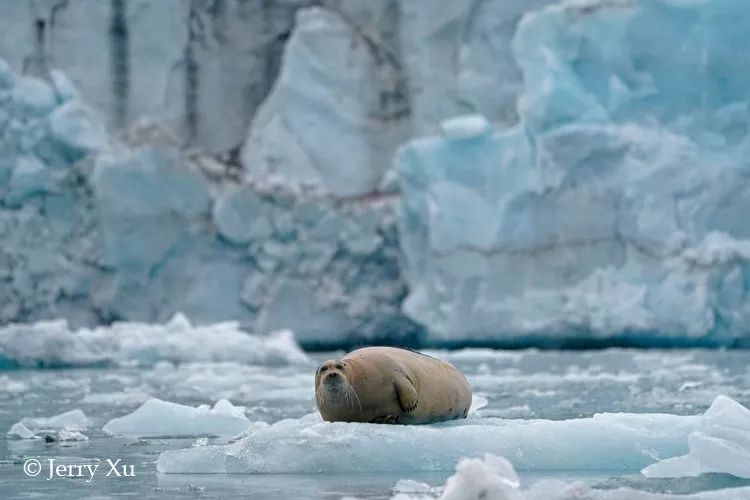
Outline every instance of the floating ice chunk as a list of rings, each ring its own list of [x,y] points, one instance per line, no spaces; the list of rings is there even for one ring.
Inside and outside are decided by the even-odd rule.
[[[10,379],[7,375],[2,375],[0,378],[0,394],[15,394],[25,392],[29,387],[27,383]]]
[[[520,485],[519,479],[511,463],[507,459],[487,453],[483,459],[475,458],[464,458],[460,460],[456,468],[456,473],[447,480],[440,500],[486,499],[497,500],[520,500],[522,496],[518,489]]]
[[[242,439],[227,446],[212,446],[163,452],[158,459],[159,471],[170,473],[226,472],[231,473],[284,473],[418,471],[451,470],[458,459],[464,456],[477,456],[487,452],[508,457],[520,470],[576,470],[601,469],[631,471],[636,470],[653,461],[653,456],[672,457],[685,452],[687,435],[695,430],[700,418],[668,415],[598,414],[591,418],[560,421],[532,420],[505,420],[493,418],[477,418],[423,426],[397,426],[351,423],[326,423],[316,413],[297,419],[288,419],[251,431]]]
[[[488,134],[491,130],[491,126],[489,122],[484,116],[475,114],[476,115],[465,115],[443,120],[440,125],[441,130],[448,139],[463,140],[482,136]]]
[[[41,366],[78,366],[82,365],[135,363],[149,365],[161,360],[177,362],[196,361],[236,361],[251,364],[274,364],[307,363],[309,359],[295,341],[293,333],[287,330],[275,332],[267,336],[256,336],[243,331],[236,322],[226,322],[203,326],[193,326],[182,314],[178,314],[166,325],[126,322],[94,328],[71,329],[65,320],[39,322],[30,324],[13,324],[0,328],[0,365]]]
[[[37,418],[26,417],[21,420],[12,426],[6,435],[26,439],[34,439],[39,437],[39,434],[48,433],[58,434],[63,431],[68,431],[72,433],[76,433],[86,429],[92,422],[81,409],[75,409],[50,417],[35,417]]]
[[[581,482],[570,482],[558,480],[543,480],[532,484],[527,488],[521,491],[519,479],[512,465],[507,459],[489,454],[485,454],[484,459],[474,458],[464,458],[459,461],[455,474],[448,478],[443,487],[431,487],[426,484],[408,480],[400,480],[393,489],[396,494],[390,500],[483,500],[669,500],[729,500],[750,498],[750,488],[729,488],[692,494],[667,494],[653,493],[627,488],[608,489],[592,487]]]
[[[475,413],[477,411],[486,406],[489,402],[487,398],[483,396],[476,394],[472,394],[472,402],[469,410],[469,414]]]
[[[399,480],[393,488],[393,493],[430,493],[434,492],[434,488],[429,485],[425,483],[407,479]]]
[[[63,429],[58,432],[57,437],[59,441],[67,442],[76,441],[88,441],[88,437],[79,431],[73,430]]]
[[[642,469],[642,473],[648,477],[673,477],[694,476],[711,472],[722,472],[745,478],[750,478],[750,410],[726,396],[718,396],[702,418],[699,428],[688,436],[689,454],[663,460]]]
[[[20,422],[13,424],[7,434],[8,437],[15,437],[23,439],[36,439],[39,437],[23,424]]]
[[[243,408],[234,406],[227,400],[219,400],[212,409],[206,405],[195,407],[186,406],[153,398],[149,400],[131,414],[110,420],[103,429],[107,434],[134,437],[175,437],[198,436],[233,436],[247,429],[250,423],[244,414]]]

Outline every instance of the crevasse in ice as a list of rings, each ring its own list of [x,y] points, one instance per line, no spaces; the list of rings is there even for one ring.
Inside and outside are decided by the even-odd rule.
[[[425,325],[435,340],[512,342],[531,339],[619,339],[640,343],[734,344],[746,341],[750,325],[747,279],[749,262],[746,214],[750,206],[747,154],[750,143],[750,60],[737,55],[736,47],[750,26],[744,1],[677,2],[668,0],[606,1],[591,0],[560,3],[525,15],[513,40],[514,56],[524,75],[519,107],[520,124],[492,132],[473,116],[449,121],[440,135],[414,140],[402,147],[396,161],[403,195],[400,223],[400,239],[410,291],[403,308],[412,318]]]

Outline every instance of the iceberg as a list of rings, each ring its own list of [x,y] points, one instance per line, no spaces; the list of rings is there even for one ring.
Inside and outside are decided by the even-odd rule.
[[[724,396],[718,396],[702,418],[698,429],[688,436],[689,452],[685,455],[666,459],[653,464],[643,469],[642,473],[646,476],[652,478],[696,476],[701,474],[714,472],[731,474],[743,478],[750,478],[750,410],[731,399]]]
[[[413,140],[400,148],[396,163],[403,200],[398,223],[409,293],[402,307],[409,316],[426,327],[434,343],[535,344],[561,345],[570,342],[727,346],[747,344],[750,318],[744,278],[748,268],[747,195],[748,105],[748,60],[733,62],[734,44],[727,41],[742,38],[748,27],[744,1],[678,2],[667,0],[589,0],[558,3],[525,15],[513,39],[513,53],[523,75],[518,125],[491,131],[475,125],[481,121],[475,114],[446,121],[441,134]]]
[[[91,425],[91,421],[81,409],[75,409],[50,417],[26,417],[14,424],[7,433],[7,437],[25,439],[36,439],[41,438],[40,434],[43,434],[48,439],[55,441],[74,441],[87,440],[88,438],[80,432],[84,430]]]
[[[152,398],[147,401],[132,413],[109,421],[103,428],[104,432],[111,435],[130,437],[193,437],[198,436],[229,437],[240,433],[248,428],[251,424],[244,414],[244,408],[233,406],[227,399],[219,399],[212,408],[206,405],[192,407]]]
[[[161,360],[176,362],[199,361],[237,361],[249,364],[275,365],[309,363],[309,359],[296,342],[293,333],[288,330],[273,332],[267,336],[256,336],[243,331],[235,321],[203,326],[193,326],[184,315],[178,314],[164,325],[127,322],[115,323],[111,326],[71,329],[65,320],[46,321],[29,324],[11,324],[0,328],[0,366],[47,367],[128,364],[152,365]]]
[[[655,414],[598,414],[591,418],[558,421],[536,420],[505,420],[497,418],[470,418],[464,421],[422,426],[401,426],[348,423],[325,423],[316,412],[298,419],[287,419],[252,429],[241,439],[228,445],[165,451],[158,457],[158,471],[168,473],[332,473],[451,470],[459,458],[490,453],[508,457],[518,470],[605,470],[636,471],[653,461],[655,455],[663,459],[685,453],[687,436],[696,429],[701,417]],[[400,451],[393,454],[394,446]]]

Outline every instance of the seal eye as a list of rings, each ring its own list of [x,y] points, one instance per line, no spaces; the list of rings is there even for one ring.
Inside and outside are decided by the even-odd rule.
[[[336,369],[341,370],[343,369],[343,365],[339,363],[338,362],[335,366]]]

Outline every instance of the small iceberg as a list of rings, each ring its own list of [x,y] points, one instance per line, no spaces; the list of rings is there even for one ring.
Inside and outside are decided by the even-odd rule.
[[[646,477],[655,478],[697,476],[704,473],[726,473],[743,478],[750,478],[750,410],[728,397],[718,396],[702,418],[698,429],[687,437],[689,451],[686,455],[665,459],[646,467],[642,472]]]
[[[103,428],[104,432],[113,435],[142,438],[149,437],[194,437],[199,436],[230,437],[240,433],[247,429],[251,424],[244,414],[244,408],[232,405],[227,399],[221,399],[211,408],[207,405],[193,407],[174,403],[154,398],[147,401],[132,413],[109,421]]]
[[[91,426],[91,421],[81,409],[75,409],[50,417],[35,417],[37,418],[26,417],[14,424],[6,434],[8,438],[25,439],[39,439],[44,437],[52,441],[74,441],[87,440],[88,438],[80,432]]]

